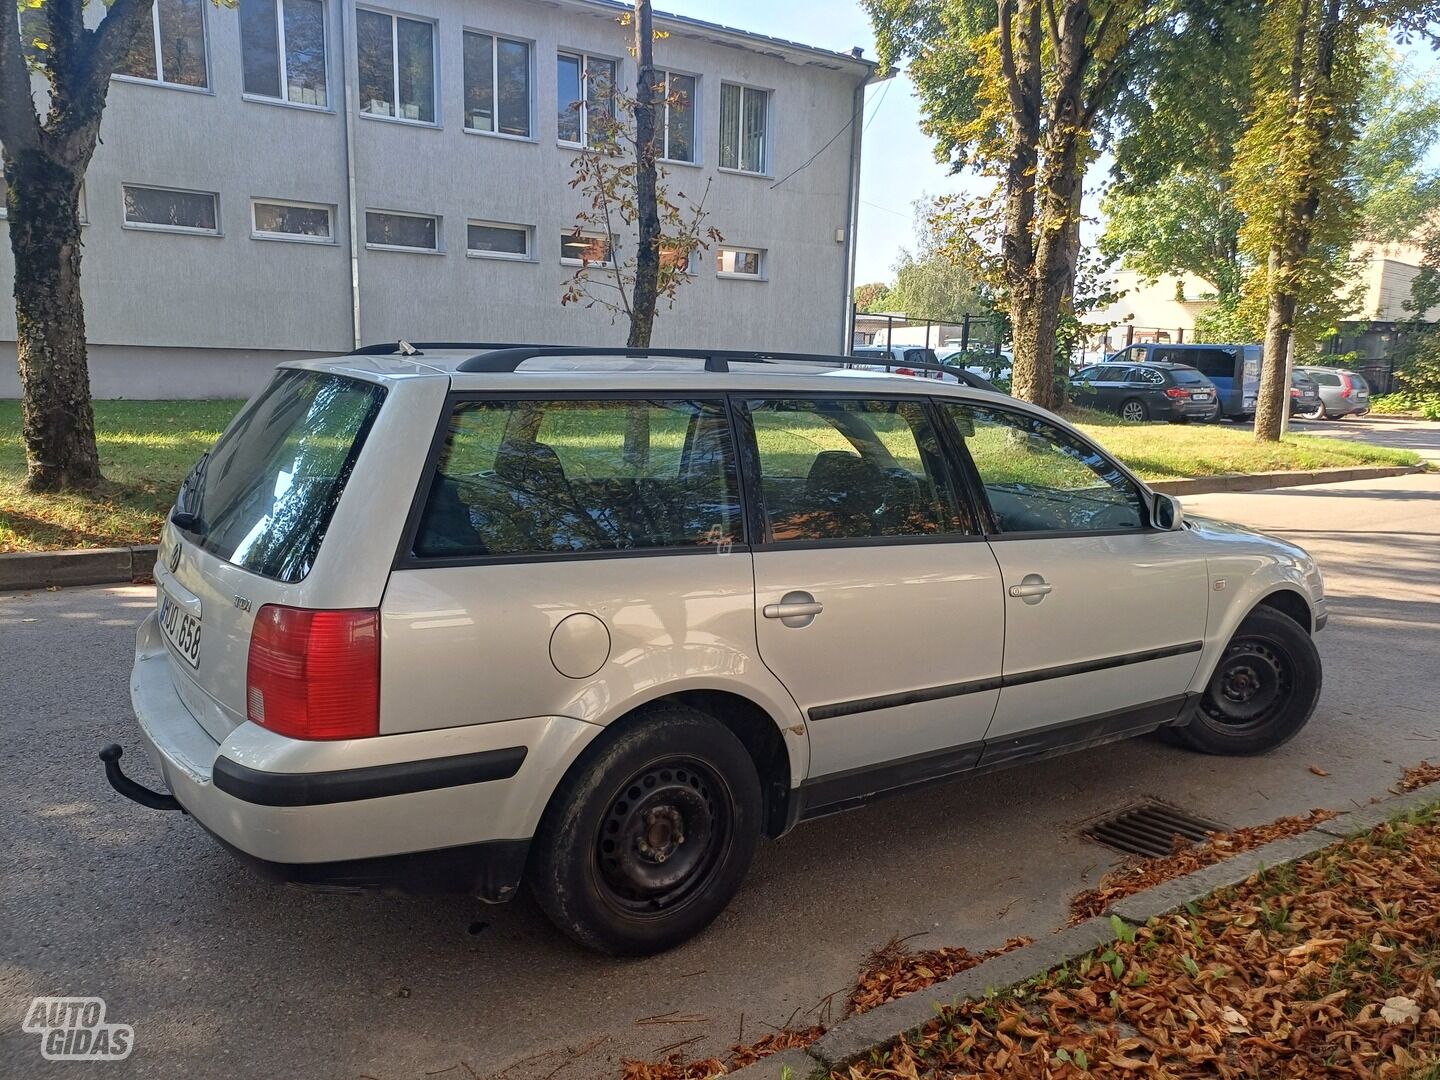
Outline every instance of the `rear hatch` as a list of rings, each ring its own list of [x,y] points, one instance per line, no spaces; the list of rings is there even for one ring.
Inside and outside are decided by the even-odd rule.
[[[266,602],[306,606],[306,584],[356,462],[387,396],[383,384],[317,370],[281,369],[269,386],[246,406],[209,454],[200,460],[185,481],[163,537],[156,568],[157,600],[161,633],[166,642],[173,682],[186,707],[218,742],[246,717],[246,669],[254,615]]]

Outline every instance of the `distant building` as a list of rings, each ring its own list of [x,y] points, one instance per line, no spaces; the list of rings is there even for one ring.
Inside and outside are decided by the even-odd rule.
[[[617,20],[630,6],[607,0],[406,0],[375,7],[349,0],[241,0],[232,7],[201,0],[166,0],[112,82],[99,145],[84,183],[83,280],[93,390],[98,397],[244,396],[254,391],[277,361],[347,351],[359,342],[411,339],[623,344],[628,328],[600,310],[559,304],[580,254],[633,251],[633,231],[617,227],[612,237],[571,237],[584,195],[568,186],[594,110],[606,108],[601,77],[633,88],[632,32]],[[656,58],[674,102],[662,117],[661,136],[669,187],[705,204],[724,240],[694,265],[673,309],[660,308],[656,344],[836,351],[848,344],[864,86],[876,69],[861,58],[691,19],[657,14]],[[0,396],[18,396],[13,306],[0,304]],[[0,246],[0,285],[8,295],[14,265],[7,244]]]

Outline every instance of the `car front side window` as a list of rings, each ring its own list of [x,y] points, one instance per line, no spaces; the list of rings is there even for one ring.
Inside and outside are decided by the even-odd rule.
[[[1002,410],[948,402],[944,407],[959,433],[984,489],[1000,533],[1099,532],[1138,530],[1145,527],[1144,501],[1137,485],[1094,447],[1038,417]]]

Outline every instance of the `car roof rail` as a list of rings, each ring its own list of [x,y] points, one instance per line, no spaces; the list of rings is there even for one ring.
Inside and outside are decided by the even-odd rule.
[[[494,350],[518,348],[544,348],[544,346],[509,342],[502,343],[469,341],[465,342],[423,341],[412,342],[401,340],[364,345],[354,349],[346,355],[356,356],[417,355],[427,350],[438,351]]]
[[[512,373],[528,360],[540,358],[585,357],[614,359],[684,359],[704,361],[704,370],[712,372],[729,372],[731,363],[807,363],[838,367],[860,366],[866,368],[876,367],[932,370],[944,373],[954,371],[948,364],[925,362],[880,362],[884,357],[789,352],[766,350],[734,350],[656,347],[523,346],[479,346],[489,350],[461,361],[455,370],[465,373]]]

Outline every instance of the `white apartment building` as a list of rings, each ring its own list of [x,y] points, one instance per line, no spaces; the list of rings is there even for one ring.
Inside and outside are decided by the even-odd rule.
[[[607,251],[605,237],[571,237],[586,197],[569,183],[605,78],[627,91],[634,87],[633,31],[619,20],[629,7],[611,0],[385,0],[385,6],[346,0],[241,0],[232,8],[201,0],[156,0],[151,32],[114,77],[97,150],[84,186],[83,277],[93,392],[99,397],[248,396],[284,358],[348,351],[358,343],[400,339],[623,344],[628,327],[600,309],[559,303],[583,245],[593,255]],[[704,204],[724,241],[696,260],[673,308],[660,307],[656,344],[842,352],[848,342],[863,94],[875,66],[855,55],[788,42],[693,19],[657,15],[656,55],[670,101],[661,123],[666,187]],[[18,396],[13,306],[0,304],[0,396]],[[0,283],[8,295],[13,265],[7,244],[0,247]],[[608,247],[621,261],[635,238],[618,229]]]

